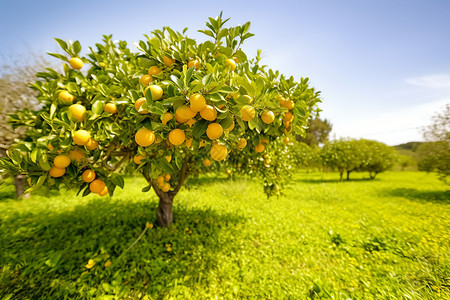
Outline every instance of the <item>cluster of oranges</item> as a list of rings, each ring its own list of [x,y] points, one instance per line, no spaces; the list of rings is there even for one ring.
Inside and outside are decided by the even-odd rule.
[[[104,195],[108,194],[108,189],[105,183],[102,179],[96,179],[96,174],[93,170],[89,169],[88,169],[83,172],[81,177],[84,182],[89,183],[89,188],[92,193],[95,193],[101,196],[106,196]]]

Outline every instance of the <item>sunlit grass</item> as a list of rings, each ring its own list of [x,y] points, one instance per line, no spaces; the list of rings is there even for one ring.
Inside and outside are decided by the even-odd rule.
[[[119,258],[145,227],[146,222],[155,223],[156,198],[153,193],[140,193],[141,188],[147,184],[141,179],[128,178],[125,191],[120,190],[112,199],[93,196],[78,198],[70,191],[48,199],[39,197],[17,201],[4,198],[0,204],[0,298],[11,294],[12,299],[55,298],[91,298],[105,295],[105,299],[143,298],[152,299],[203,299],[216,298],[235,299],[244,298],[299,299],[313,297],[344,299],[437,299],[450,297],[450,244],[450,190],[432,175],[415,172],[391,172],[378,175],[377,180],[366,180],[363,175],[355,174],[351,182],[337,182],[338,174],[302,173],[295,175],[282,197],[266,199],[260,181],[243,178],[232,181],[205,177],[194,181],[175,198],[175,223],[168,229],[153,228],[128,252]],[[90,258],[96,263],[91,269],[85,268]],[[108,268],[104,267],[108,259],[113,264]]]

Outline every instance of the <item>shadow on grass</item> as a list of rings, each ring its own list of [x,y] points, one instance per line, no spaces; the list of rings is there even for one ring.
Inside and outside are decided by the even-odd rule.
[[[41,214],[28,213],[5,216],[0,215],[0,300],[9,295],[13,295],[12,299],[58,299],[67,298],[88,299],[107,294],[122,297],[138,298],[139,293],[148,293],[151,297],[160,298],[169,291],[174,281],[189,277],[193,287],[203,274],[207,274],[217,266],[217,256],[229,241],[220,239],[221,230],[231,230],[240,223],[245,221],[242,217],[208,210],[189,209],[174,206],[174,224],[168,228],[153,228],[148,230],[140,241],[128,252],[120,258],[119,257],[136,239],[145,227],[146,221],[155,224],[156,202],[128,203],[120,200],[94,199],[87,205],[78,206],[66,211]],[[93,259],[97,264],[91,269],[85,267],[89,259]],[[105,264],[109,259],[113,264],[107,269]]]
[[[433,202],[439,203],[450,204],[450,190],[444,191],[437,191],[427,190],[425,191],[408,188],[398,188],[386,190],[381,193],[383,196],[394,197],[403,197],[412,200],[417,200]]]
[[[14,199],[15,197],[15,187],[13,183],[8,181],[4,181],[3,183],[0,183],[0,201],[1,201],[8,199]]]
[[[327,183],[337,183],[356,182],[372,182],[377,181],[377,179],[363,178],[358,178],[347,180],[345,179],[341,181],[340,182],[339,178],[335,179],[312,178],[297,178],[290,181],[291,182],[316,184]]]

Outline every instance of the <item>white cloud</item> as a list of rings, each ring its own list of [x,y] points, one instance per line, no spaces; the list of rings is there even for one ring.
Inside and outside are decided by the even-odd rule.
[[[434,75],[431,75],[419,77],[405,79],[405,82],[412,85],[431,88],[450,88],[450,75],[446,74],[438,74]]]

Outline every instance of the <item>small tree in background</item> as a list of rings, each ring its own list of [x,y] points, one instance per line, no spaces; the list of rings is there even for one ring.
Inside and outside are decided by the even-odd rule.
[[[311,147],[317,147],[326,143],[332,130],[332,125],[329,120],[325,119],[323,120],[316,116],[308,121],[308,126],[306,130],[306,134],[304,137],[301,135],[296,136],[297,140],[305,143]]]
[[[450,104],[447,104],[442,111],[433,116],[433,123],[424,129],[424,136],[427,142],[420,145],[417,151],[419,158],[419,169],[425,171],[430,172],[435,171],[439,174],[439,178],[448,184],[447,178],[450,174]]]
[[[340,175],[340,179],[342,182],[344,171],[347,175],[346,177],[348,181],[350,178],[350,173],[360,168],[363,159],[361,154],[358,150],[357,144],[356,140],[350,140],[340,139],[342,140],[337,140],[326,143],[321,150],[320,153],[321,160],[324,166],[338,171]]]
[[[205,165],[205,160],[218,165],[229,159],[241,159],[252,163],[241,164],[239,171],[262,176],[265,180],[265,190],[268,195],[277,194],[278,183],[283,175],[281,160],[273,159],[270,167],[263,167],[255,162],[273,157],[284,147],[283,139],[288,135],[304,134],[307,121],[320,101],[318,92],[309,86],[308,78],[302,78],[298,82],[260,64],[260,55],[250,60],[240,48],[243,42],[254,34],[248,32],[250,24],[227,28],[221,16],[209,19],[206,30],[199,30],[212,39],[199,44],[185,35],[186,29],[181,33],[167,27],[152,32],[152,36],[135,44],[140,52],[134,54],[123,41],[113,42],[111,36],[105,36],[102,44],[97,44],[86,57],[78,57],[82,47],[79,42],[56,40],[69,57],[55,53],[50,54],[65,62],[63,74],[51,69],[38,74],[42,80],[32,84],[43,107],[37,111],[23,110],[12,116],[11,121],[15,128],[22,126],[27,128],[27,137],[8,151],[8,158],[0,159],[0,167],[12,173],[25,175],[33,190],[59,189],[63,186],[78,189],[81,194],[113,195],[116,186],[124,187],[123,173],[125,169],[140,173],[149,181],[144,193],[153,188],[159,199],[157,218],[160,226],[169,226],[173,220],[172,206],[174,198],[188,177],[197,174]]]
[[[361,165],[358,169],[358,171],[368,171],[371,179],[374,179],[378,173],[383,172],[393,167],[398,161],[398,154],[396,150],[392,147],[390,147],[383,143],[371,140],[360,139],[362,140],[357,141],[357,151],[361,153]]]
[[[289,148],[289,152],[291,156],[293,161],[297,167],[306,169],[308,171],[313,168],[319,167],[321,166],[321,162],[319,154],[319,147],[311,147],[305,143],[295,140]]]

